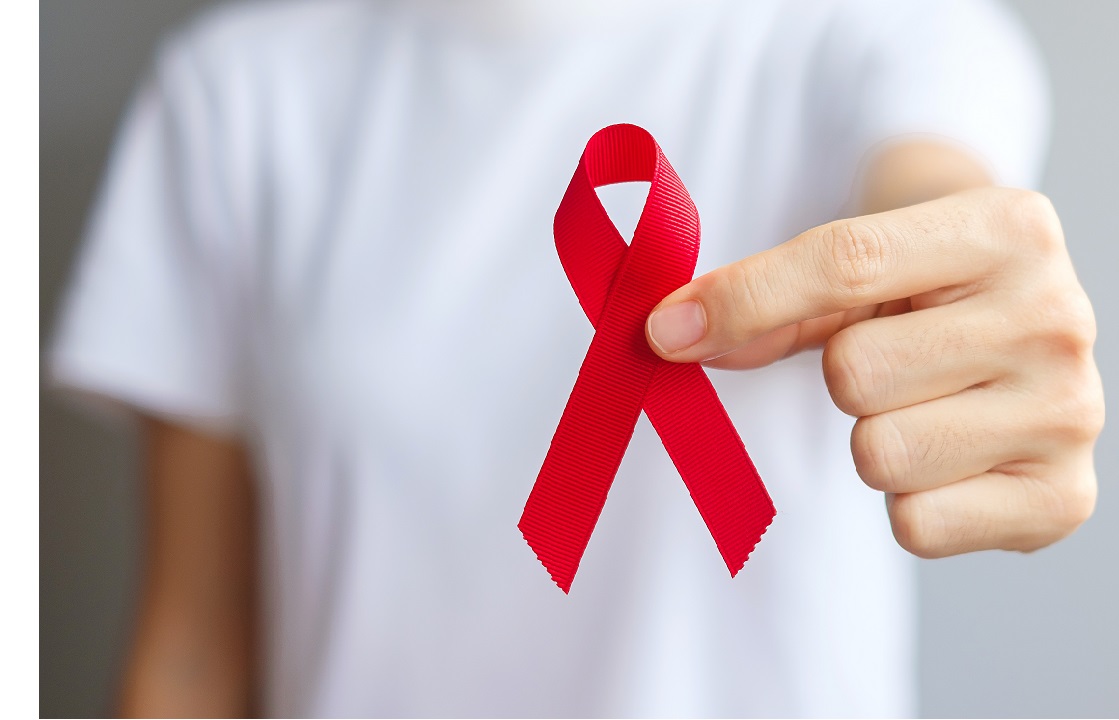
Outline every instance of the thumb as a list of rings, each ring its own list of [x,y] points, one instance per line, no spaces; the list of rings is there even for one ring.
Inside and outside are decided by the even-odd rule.
[[[847,325],[877,315],[884,306],[898,305],[896,301],[964,279],[980,264],[958,252],[947,229],[920,230],[920,244],[914,238],[917,233],[896,212],[831,223],[810,230],[785,243],[700,276],[669,295],[652,311],[645,324],[649,346],[662,358],[676,362],[710,362],[716,358],[727,358],[718,367],[756,367],[807,348],[819,345]]]
[[[714,368],[732,370],[740,370],[760,368],[807,350],[823,347],[831,337],[843,329],[857,322],[877,317],[885,317],[910,311],[910,301],[905,299],[874,306],[867,306],[811,319],[781,327],[765,333],[726,353],[703,361],[703,365]],[[663,356],[663,352],[654,341],[650,327],[652,320],[652,314],[646,326],[647,339],[654,351]]]
[[[844,315],[849,313],[838,313],[821,318],[817,318],[786,326],[770,331],[723,355],[703,361],[704,366],[722,369],[739,370],[759,368],[799,353],[806,350],[823,346],[829,338],[852,321],[845,321]]]
[[[804,351],[823,347],[833,335],[852,324],[876,317],[883,317],[909,311],[909,300],[901,300],[874,306],[867,306],[804,321],[770,331],[723,355],[704,361],[703,365],[714,368],[736,370],[760,368]]]

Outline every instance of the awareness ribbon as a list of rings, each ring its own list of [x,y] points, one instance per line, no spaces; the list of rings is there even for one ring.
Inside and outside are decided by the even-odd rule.
[[[591,137],[554,218],[554,235],[560,260],[582,307],[596,331],[518,526],[556,584],[567,594],[643,408],[660,437],[710,531],[732,577],[737,574],[776,514],[771,500],[732,423],[700,365],[671,363],[659,358],[647,345],[644,329],[647,316],[663,298],[691,280],[696,265],[700,239],[699,217],[691,198],[651,134],[635,125],[621,124],[602,129]],[[596,195],[596,186],[649,180],[649,193],[629,246],[618,232]]]

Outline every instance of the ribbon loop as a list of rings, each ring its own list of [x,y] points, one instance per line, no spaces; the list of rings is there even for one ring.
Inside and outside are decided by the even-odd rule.
[[[518,527],[558,586],[567,593],[643,408],[688,488],[733,577],[743,565],[775,514],[773,505],[739,437],[704,372],[698,364],[675,364],[662,360],[648,347],[644,331],[645,319],[660,300],[692,279],[698,255],[700,230],[698,214],[684,186],[649,132],[632,125],[613,125],[597,132],[589,141],[555,216],[554,235],[561,262],[583,309],[596,331]],[[649,193],[629,246],[625,243],[595,193],[595,187],[631,181],[650,181]]]

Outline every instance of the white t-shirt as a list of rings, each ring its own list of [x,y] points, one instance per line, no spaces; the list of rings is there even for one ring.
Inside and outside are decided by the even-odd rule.
[[[516,527],[592,334],[555,254],[550,222],[587,139],[604,125],[626,121],[650,129],[696,201],[703,227],[700,273],[761,250],[846,212],[861,157],[880,140],[908,133],[936,133],[973,148],[1004,184],[1029,185],[1037,178],[1047,129],[1045,86],[1035,53],[1014,19],[988,2],[423,3],[292,2],[235,6],[207,13],[165,43],[122,128],[52,350],[55,381],[117,399],[144,411],[247,438],[258,467],[266,555],[266,712],[282,715],[905,715],[914,711],[914,566],[893,541],[881,495],[861,484],[847,444],[852,421],[831,406],[816,352],[747,373],[708,371],[774,499],[779,514],[739,576],[732,580],[682,482],[646,419],[640,421],[569,596],[557,590]],[[630,192],[625,213],[632,228],[641,196]]]

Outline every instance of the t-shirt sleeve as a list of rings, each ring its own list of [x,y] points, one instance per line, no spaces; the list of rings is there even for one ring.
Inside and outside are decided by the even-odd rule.
[[[888,141],[911,136],[942,140],[970,150],[986,166],[996,184],[1033,188],[1039,184],[1048,145],[1050,116],[1047,76],[1038,49],[1017,16],[998,2],[983,0],[909,0],[905,1],[839,3],[840,9],[824,36],[818,59],[818,77],[823,85],[820,105],[812,109],[827,125],[823,135],[830,149],[842,148],[842,156],[835,159],[845,167],[856,166]]]
[[[218,135],[207,89],[185,44],[174,40],[164,46],[151,73],[135,97],[119,131],[46,358],[51,384],[110,399],[141,411],[220,431],[236,431],[242,412],[237,284],[231,224],[223,202]]]

